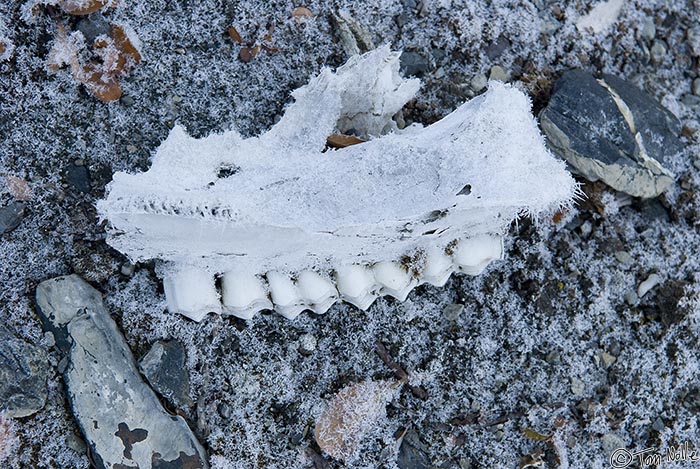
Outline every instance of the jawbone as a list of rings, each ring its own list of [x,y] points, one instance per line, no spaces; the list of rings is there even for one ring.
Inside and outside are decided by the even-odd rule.
[[[194,140],[180,127],[175,127],[156,152],[150,170],[137,174],[116,173],[108,186],[106,199],[98,202],[99,214],[109,221],[108,243],[136,262],[159,258],[169,310],[199,321],[211,311],[249,318],[262,309],[273,309],[291,320],[306,308],[322,314],[340,299],[366,310],[378,295],[389,295],[403,301],[414,286],[427,282],[441,287],[455,270],[477,276],[492,260],[502,258],[502,237],[512,221],[522,213],[537,214],[569,203],[576,189],[563,163],[549,153],[538,130],[528,98],[514,87],[491,81],[488,92],[469,101],[438,122],[425,128],[415,125],[399,131],[391,119],[416,92],[420,83],[399,76],[399,55],[385,46],[353,59],[333,73],[326,69],[293,94],[295,101],[276,125],[260,136],[244,139],[235,130]],[[370,140],[338,150],[325,149],[328,135],[351,131]]]

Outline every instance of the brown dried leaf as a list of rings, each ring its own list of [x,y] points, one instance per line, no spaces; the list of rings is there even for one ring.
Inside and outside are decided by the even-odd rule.
[[[108,2],[108,0],[63,0],[58,2],[58,6],[66,13],[74,15],[87,15],[96,12],[105,6]]]
[[[290,15],[294,18],[311,18],[315,16],[313,12],[307,8],[302,6],[294,8],[294,9]]]
[[[110,28],[110,35],[114,41],[114,46],[120,51],[115,70],[118,73],[127,72],[135,65],[141,61],[141,55],[122,25],[112,24]]]
[[[91,65],[83,68],[83,72],[79,79],[88,89],[92,94],[105,103],[118,100],[122,95],[122,90],[118,81],[114,75],[106,73],[99,67]]]
[[[232,40],[237,43],[241,44],[244,42],[242,38],[237,30],[234,26],[232,26],[228,29],[228,33]]]
[[[29,186],[26,181],[21,178],[14,176],[7,176],[5,180],[9,193],[17,200],[22,201],[26,201],[31,198],[32,192]]]
[[[366,141],[355,136],[342,134],[334,134],[327,137],[327,145],[332,148],[344,148],[353,145],[365,142]]]
[[[528,428],[524,428],[520,430],[524,435],[526,437],[533,440],[538,441],[550,441],[552,437],[552,435],[544,435],[532,429]]]
[[[561,209],[556,211],[552,217],[552,221],[556,224],[560,223],[563,219],[567,212],[567,211]]]
[[[368,431],[376,424],[383,413],[392,392],[401,383],[394,381],[366,381],[348,386],[339,391],[336,396],[331,399],[326,409],[318,419],[315,425],[314,436],[320,448],[332,457],[342,460],[347,460],[355,454]]]
[[[242,47],[239,53],[239,59],[244,62],[250,62],[255,56],[260,51],[261,47],[259,44],[254,47]]]
[[[0,55],[4,54],[7,49],[7,47],[4,42],[0,41]]]

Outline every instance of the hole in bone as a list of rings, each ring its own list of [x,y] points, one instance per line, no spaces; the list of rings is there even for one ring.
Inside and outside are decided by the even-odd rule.
[[[471,192],[472,188],[470,184],[466,184],[457,194],[458,195],[469,195]]]
[[[430,212],[424,220],[424,223],[431,223],[440,219],[446,216],[446,215],[450,212],[446,209],[442,210],[437,210]]]
[[[223,165],[219,167],[217,174],[217,178],[224,179],[236,174],[240,171],[240,167],[233,165]]]

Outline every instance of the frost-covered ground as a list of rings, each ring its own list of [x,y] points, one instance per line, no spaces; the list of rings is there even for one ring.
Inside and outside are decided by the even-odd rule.
[[[121,83],[125,96],[109,105],[98,101],[66,71],[50,72],[45,64],[58,24],[87,31],[90,26],[51,8],[28,1],[8,0],[0,3],[0,38],[15,45],[0,64],[0,176],[15,176],[27,181],[32,194],[20,226],[0,239],[0,320],[25,340],[48,348],[51,365],[48,404],[37,415],[8,422],[15,437],[5,464],[11,467],[89,467],[89,462],[63,395],[57,352],[42,334],[31,297],[38,282],[56,275],[77,272],[100,289],[136,356],[142,356],[156,339],[177,338],[186,345],[195,406],[186,416],[208,449],[213,467],[344,467],[336,461],[319,458],[312,425],[327,399],[349,383],[393,376],[375,351],[378,340],[428,394],[424,399],[403,388],[349,467],[395,467],[398,434],[408,427],[418,434],[434,467],[515,467],[540,452],[548,467],[608,467],[603,443],[662,450],[670,444],[700,444],[698,342],[700,332],[698,202],[698,100],[691,96],[691,82],[700,73],[687,30],[698,27],[698,1],[625,0],[617,22],[597,34],[579,31],[574,23],[598,2],[496,1],[312,1],[304,4],[318,16],[304,22],[290,17],[294,2],[123,0],[104,17],[129,26],[140,39],[143,59]],[[404,304],[381,298],[367,313],[339,304],[322,317],[304,314],[292,323],[270,313],[248,322],[214,316],[199,324],[165,313],[163,291],[151,265],[137,265],[133,276],[121,273],[127,259],[107,247],[94,207],[114,171],[146,170],[151,153],[176,121],[198,137],[234,126],[246,135],[260,133],[276,121],[292,91],[325,65],[334,67],[346,61],[330,15],[344,7],[365,28],[375,42],[417,53],[423,89],[404,112],[404,120],[431,124],[472,94],[472,79],[498,65],[532,95],[537,110],[546,102],[551,83],[561,71],[572,67],[617,74],[638,84],[676,113],[685,126],[686,153],[672,163],[678,183],[657,201],[630,203],[600,185],[586,185],[590,198],[559,223],[522,221],[511,230],[505,259],[477,278],[454,276],[445,288],[419,287]],[[270,22],[276,25],[271,39],[278,52],[262,51],[247,64],[238,59],[239,46],[225,32],[233,24],[245,40],[261,40]],[[628,294],[653,272],[663,281],[635,305]],[[80,192],[81,171],[89,169],[90,191]],[[0,183],[1,206],[13,201],[9,189]],[[451,303],[465,304],[458,317],[444,312]],[[300,352],[311,336],[318,341],[314,351]],[[547,443],[536,435],[554,435]]]

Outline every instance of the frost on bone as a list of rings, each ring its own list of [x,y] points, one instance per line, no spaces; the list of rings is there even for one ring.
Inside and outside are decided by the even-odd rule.
[[[156,152],[151,169],[141,174],[117,173],[108,188],[108,197],[97,205],[103,217],[108,218],[112,229],[108,242],[135,261],[158,258],[168,262],[163,270],[195,267],[213,274],[233,271],[248,275],[274,271],[299,273],[302,269],[328,270],[345,264],[397,261],[403,256],[437,247],[443,249],[456,239],[503,234],[513,219],[523,212],[535,213],[567,203],[574,191],[574,183],[561,161],[554,159],[546,148],[531,112],[530,100],[517,89],[493,81],[487,93],[466,103],[440,121],[424,129],[418,126],[377,136],[391,129],[391,116],[413,96],[419,85],[417,80],[404,80],[398,73],[398,54],[385,47],[354,58],[334,73],[326,70],[294,93],[295,100],[278,124],[261,136],[244,139],[235,130],[195,140],[177,126]],[[350,130],[374,139],[336,151],[324,151],[327,135]]]

